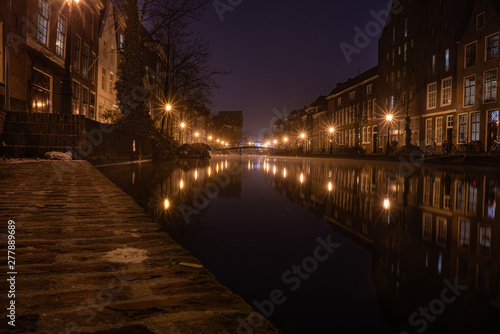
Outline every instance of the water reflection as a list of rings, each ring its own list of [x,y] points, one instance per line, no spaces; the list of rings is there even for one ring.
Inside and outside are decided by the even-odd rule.
[[[445,313],[432,322],[426,332],[448,333],[459,327],[464,332],[499,332],[500,286],[500,223],[497,200],[500,193],[498,171],[485,172],[457,167],[414,168],[412,175],[401,175],[399,164],[303,159],[291,159],[250,156],[216,156],[210,161],[175,164],[135,165],[106,168],[102,171],[129,193],[180,242],[202,260],[216,276],[250,303],[255,299],[261,300],[279,284],[280,264],[288,264],[308,254],[301,246],[328,227],[345,238],[344,243],[354,245],[345,254],[348,265],[337,263],[317,278],[317,293],[309,292],[290,301],[270,318],[286,333],[303,333],[314,327],[316,333],[330,333],[332,329],[359,328],[379,333],[417,332],[420,327],[408,322],[409,316],[441,295],[444,280],[458,279],[457,283],[468,287],[464,294],[448,307]],[[350,280],[364,280],[345,266],[363,266],[367,263],[370,279],[361,290],[372,284],[381,312],[378,316],[373,304],[361,304],[355,292],[361,286],[339,281],[338,276],[345,276]],[[318,223],[298,217],[304,207],[318,219]],[[356,295],[340,306],[331,305],[344,293]],[[353,324],[357,318],[370,319],[364,324]],[[368,315],[360,311],[367,307],[374,314]],[[297,207],[282,202],[281,198],[285,198]],[[351,327],[341,327],[342,322],[351,323]],[[357,248],[368,249],[368,258],[362,251]],[[253,279],[259,286],[248,286]],[[345,308],[354,310],[346,315]]]

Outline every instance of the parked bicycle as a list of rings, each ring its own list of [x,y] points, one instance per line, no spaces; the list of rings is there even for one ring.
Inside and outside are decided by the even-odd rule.
[[[493,140],[493,144],[490,146],[489,151],[496,154],[500,153],[500,140]]]
[[[442,149],[443,147],[443,153],[446,155],[457,154],[458,151],[456,146],[450,141],[446,140],[443,144]]]
[[[431,144],[426,146],[425,156],[430,156],[434,155],[435,152],[437,147],[437,143],[436,143],[435,139],[431,139]]]
[[[481,153],[481,142],[479,141],[468,141],[468,138],[466,138],[466,141],[458,147],[458,152],[462,154],[477,154]]]

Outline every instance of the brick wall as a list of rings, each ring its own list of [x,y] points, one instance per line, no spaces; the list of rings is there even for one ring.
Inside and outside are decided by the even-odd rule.
[[[17,112],[7,112],[3,131],[0,135],[0,156],[21,157],[42,157],[44,153],[51,151],[71,151],[75,159],[84,159],[96,164],[151,159],[153,148],[152,140],[143,136],[135,135],[111,125],[101,123],[88,119],[81,115],[52,114]]]

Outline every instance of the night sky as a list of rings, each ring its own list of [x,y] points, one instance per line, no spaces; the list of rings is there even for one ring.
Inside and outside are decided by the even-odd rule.
[[[360,54],[353,54],[349,65],[339,45],[344,42],[354,46],[355,27],[359,27],[363,32],[368,22],[375,21],[369,12],[382,10],[387,8],[389,0],[365,0],[343,1],[326,0],[290,1],[281,0],[239,1],[233,0],[234,3],[242,2],[232,10],[224,12],[222,22],[212,3],[208,7],[202,19],[194,27],[210,44],[212,52],[212,63],[220,68],[233,70],[231,74],[217,77],[221,89],[214,90],[212,114],[222,110],[244,110],[244,130],[254,135],[267,128],[275,115],[274,107],[282,114],[285,109],[289,114],[292,110],[308,105],[320,95],[328,95],[337,83],[353,77],[377,64],[378,36],[370,39],[368,46],[362,49]],[[228,4],[228,0],[222,0],[218,2]]]

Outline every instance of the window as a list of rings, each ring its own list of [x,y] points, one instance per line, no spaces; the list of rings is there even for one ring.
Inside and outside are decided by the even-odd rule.
[[[80,87],[79,83],[75,82],[73,82],[72,92],[73,94],[73,114],[80,114]]]
[[[433,55],[432,57],[431,72],[433,76],[435,74],[436,66],[436,55]]]
[[[452,94],[452,77],[445,79],[442,82],[442,100],[441,102],[442,106],[450,105],[451,104]]]
[[[499,34],[497,34],[486,38],[486,60],[490,60],[498,58],[499,44]]]
[[[437,227],[436,243],[443,246],[446,246],[447,232],[447,221],[445,218],[439,217],[437,219],[436,229]]]
[[[478,253],[481,255],[489,256],[490,255],[491,245],[491,226],[481,225],[480,224],[479,231],[479,242]]]
[[[465,142],[467,138],[467,114],[461,114],[463,115],[459,115],[459,133],[458,142],[461,143],[465,143]]]
[[[449,115],[448,117],[447,115],[447,128],[453,128],[454,124],[454,117],[453,115]]]
[[[436,144],[439,145],[443,143],[443,117],[437,117],[436,120]]]
[[[437,83],[432,83],[428,85],[427,104],[427,109],[432,109],[436,107],[437,93]]]
[[[80,53],[81,41],[79,37],[75,35],[74,57],[73,64],[73,68],[78,71],[79,71],[80,67]]]
[[[423,235],[422,234],[423,239],[428,240],[430,241],[432,238],[432,215],[428,214],[429,213],[424,213],[423,216],[423,227],[422,231]]]
[[[47,113],[51,112],[51,94],[52,78],[44,73],[33,68],[32,75],[32,83],[31,90],[32,108],[33,112]]]
[[[368,127],[367,130],[367,143],[369,143],[373,140],[371,140],[372,136],[371,131],[371,127]]]
[[[440,178],[436,178],[434,181],[433,186],[433,206],[439,208],[441,203],[441,180]]]
[[[107,71],[103,66],[101,76],[101,89],[104,91],[106,91],[107,75]]]
[[[96,56],[95,52],[91,52],[89,75],[89,78],[92,83],[95,83],[96,77],[96,72],[97,74],[96,68],[97,66],[95,60],[96,60]]]
[[[458,181],[456,187],[456,204],[455,206],[456,210],[464,211],[465,193],[465,186],[463,182],[462,181]]]
[[[478,112],[471,114],[471,141],[478,141],[479,139],[480,118],[480,113]]]
[[[464,89],[464,106],[470,106],[475,105],[475,75],[465,78]]]
[[[450,63],[450,50],[448,49],[446,49],[445,54],[445,72],[449,71]]]
[[[92,119],[96,118],[95,117],[95,110],[96,94],[93,92],[91,92],[90,95],[89,113],[88,117]]]
[[[459,247],[463,249],[469,249],[470,241],[470,221],[463,218],[460,219],[459,234]]]
[[[357,92],[353,91],[349,93],[349,97],[350,101],[356,100],[355,99],[356,93]]]
[[[468,45],[467,44],[465,53],[466,55],[466,67],[474,66],[476,63],[476,42],[473,43]]]
[[[37,34],[37,39],[42,43],[48,46],[48,31],[49,19],[50,5],[47,0],[38,0],[38,11]]]
[[[406,16],[405,21],[404,36],[405,37],[409,36],[408,35],[408,19]]]
[[[497,100],[497,69],[486,72],[485,71],[484,93],[484,102],[492,102]]]
[[[406,41],[404,44],[404,62],[407,62],[408,46]]]
[[[88,110],[89,96],[89,92],[88,88],[84,87],[83,86],[82,93],[82,110],[81,114],[82,114],[86,116],[88,115]]]
[[[82,73],[85,76],[87,73],[88,66],[89,52],[89,48],[88,46],[84,44],[83,55]]]
[[[60,57],[64,57],[65,44],[66,30],[66,20],[63,16],[59,16],[57,24],[56,37],[56,54]]]
[[[113,73],[110,72],[109,87],[109,92],[112,93],[114,85],[114,78]]]
[[[419,140],[420,121],[418,117],[416,118],[412,118],[411,120],[411,124],[412,136],[413,144],[416,145],[419,143],[420,139]]]
[[[469,213],[476,213],[477,205],[477,198],[478,188],[475,186],[471,184],[470,186],[469,184],[469,192],[468,203],[468,207],[467,209]]]
[[[432,143],[433,135],[433,122],[431,118],[427,119],[426,120],[426,133],[425,131],[426,138],[425,143],[426,145],[430,145]]]
[[[367,84],[367,95],[373,94],[372,93],[373,84],[369,84],[368,86]]]
[[[477,29],[481,29],[485,24],[485,14],[484,12],[478,15],[477,14],[476,23],[476,27]]]
[[[120,51],[123,51],[124,47],[123,49],[124,45],[124,37],[121,33],[119,36],[119,45]]]
[[[426,177],[424,178],[423,191],[423,203],[427,205],[429,205],[430,201],[431,187],[431,181],[430,177]]]
[[[365,127],[363,127],[362,134],[363,132],[363,136],[362,139],[363,143],[366,143],[367,141],[367,128]]]
[[[372,117],[372,102],[370,99],[367,104],[367,114],[369,119],[373,118]]]
[[[342,101],[340,96],[337,101],[337,106],[341,106]]]

